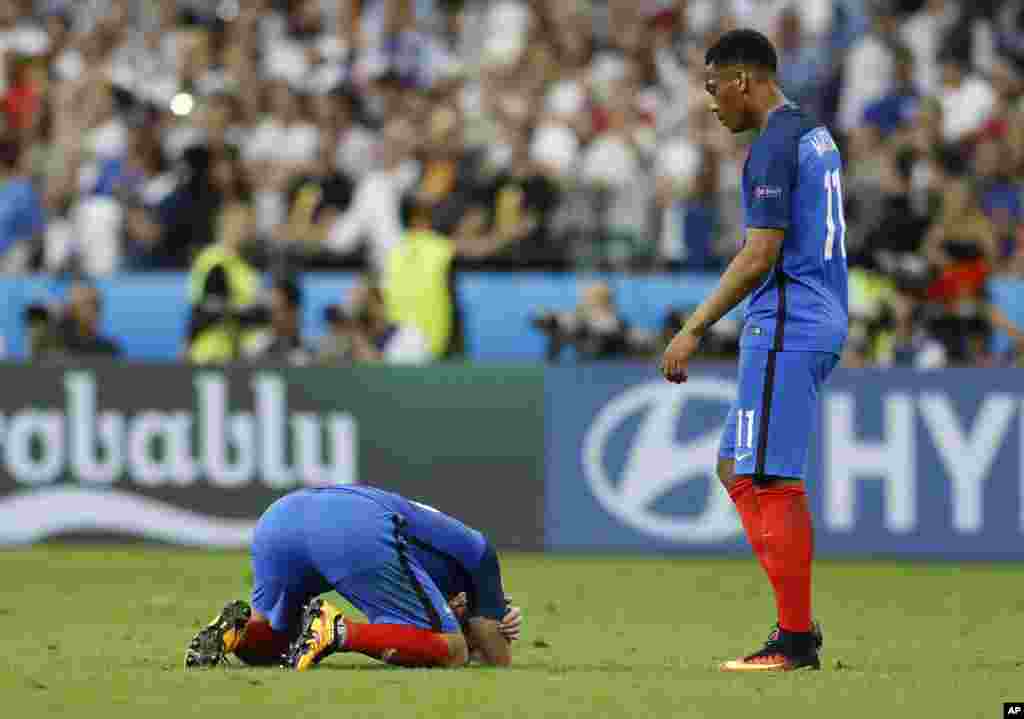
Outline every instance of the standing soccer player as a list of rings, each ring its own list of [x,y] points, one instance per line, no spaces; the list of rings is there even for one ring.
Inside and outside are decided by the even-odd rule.
[[[819,669],[820,630],[812,619],[811,592],[813,529],[803,482],[812,431],[816,421],[819,390],[838,361],[848,330],[846,265],[840,153],[828,131],[784,98],[776,81],[777,55],[769,40],[755,31],[743,29],[726,33],[706,54],[706,90],[712,98],[711,110],[731,132],[758,131],[744,166],[742,188],[745,231],[744,245],[724,273],[716,289],[691,316],[666,350],[661,368],[666,379],[677,384],[687,379],[687,366],[706,330],[749,295],[740,347],[738,397],[729,414],[720,445],[717,473],[738,509],[748,539],[775,591],[779,624],[762,650],[721,665],[724,671],[784,671],[804,668]]]

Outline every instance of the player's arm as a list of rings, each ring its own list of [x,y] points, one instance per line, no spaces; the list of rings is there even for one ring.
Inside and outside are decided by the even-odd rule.
[[[748,159],[744,192],[746,198],[744,224],[747,228],[743,247],[730,264],[713,293],[702,303],[684,325],[683,331],[698,338],[761,284],[777,262],[781,251],[786,229],[790,227],[792,208],[792,191],[797,179],[797,148],[790,143],[794,140],[784,138],[773,141],[765,138],[753,145]]]
[[[785,233],[783,229],[753,228],[748,230],[745,245],[729,265],[712,294],[697,308],[674,338],[664,353],[661,369],[664,377],[675,384],[687,380],[687,364],[698,348],[701,338],[709,328],[731,310],[761,283],[777,262]]]
[[[745,244],[729,265],[712,294],[697,308],[684,325],[681,331],[700,337],[713,325],[730,311],[760,285],[776,265],[785,235],[784,230],[769,228],[752,228],[747,230]]]
[[[748,159],[744,191],[747,197],[745,219],[747,230],[744,246],[730,264],[713,292],[693,313],[665,351],[662,364],[662,374],[670,381],[676,383],[686,381],[688,361],[696,354],[702,335],[756,288],[777,263],[791,215],[791,192],[797,177],[796,149],[784,141],[776,144],[765,142],[756,142]]]
[[[507,666],[511,664],[511,643],[503,629],[503,622],[508,609],[501,578],[500,565],[494,548],[488,543],[477,568],[471,575],[472,587],[468,600],[467,617],[463,625],[468,643],[483,663],[495,666]]]

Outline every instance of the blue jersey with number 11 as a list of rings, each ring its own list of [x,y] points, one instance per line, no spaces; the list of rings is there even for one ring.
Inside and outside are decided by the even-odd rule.
[[[747,306],[741,347],[768,349],[841,352],[848,330],[847,272],[840,154],[830,133],[795,106],[785,104],[771,113],[765,128],[752,145],[743,172],[743,199],[745,228],[781,229],[786,232],[777,265],[767,279],[752,293]]]

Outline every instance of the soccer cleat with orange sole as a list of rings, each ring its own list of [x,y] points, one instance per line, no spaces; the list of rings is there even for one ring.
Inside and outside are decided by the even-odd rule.
[[[344,646],[346,630],[341,610],[323,599],[314,599],[303,611],[301,632],[289,651],[289,664],[297,671],[304,671],[310,668],[328,656],[340,650]]]
[[[185,655],[184,664],[186,669],[212,667],[222,663],[227,663],[227,655],[233,652],[241,643],[246,625],[251,617],[251,608],[245,601],[237,600],[227,604],[219,615],[206,627],[196,634],[190,643]]]
[[[817,670],[821,668],[818,651],[824,642],[820,626],[816,621],[811,632],[800,634],[784,632],[777,625],[763,648],[757,652],[738,659],[728,661],[719,666],[722,672],[771,672],[805,670]]]

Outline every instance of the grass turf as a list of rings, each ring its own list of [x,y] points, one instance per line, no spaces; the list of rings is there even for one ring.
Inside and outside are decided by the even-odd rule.
[[[393,717],[804,717],[996,717],[1003,701],[1024,700],[1024,650],[1020,644],[1020,580],[1017,565],[926,565],[822,562],[817,565],[816,613],[825,626],[824,672],[783,675],[722,675],[715,670],[717,662],[756,648],[768,632],[774,611],[767,585],[754,561],[510,555],[504,558],[505,584],[515,602],[524,608],[525,628],[511,671],[476,668],[454,671],[401,670],[350,655],[335,656],[305,675],[270,669],[231,668],[185,673],[180,665],[187,641],[227,600],[248,595],[248,565],[246,555],[140,547],[51,546],[0,552],[0,702],[6,716],[72,715],[76,716],[168,718],[200,713],[249,719],[318,716]]]

